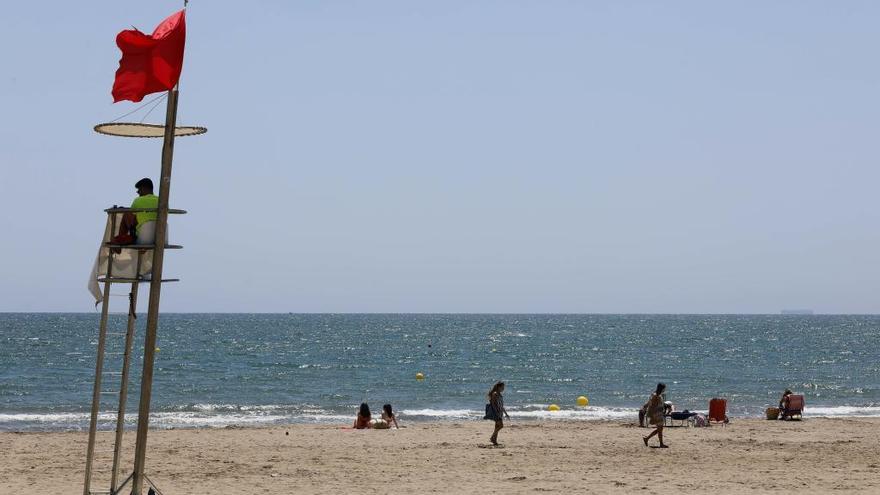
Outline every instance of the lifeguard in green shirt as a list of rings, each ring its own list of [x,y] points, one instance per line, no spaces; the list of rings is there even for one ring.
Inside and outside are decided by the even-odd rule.
[[[140,244],[152,244],[153,239],[139,239],[142,226],[149,222],[154,222],[157,218],[157,211],[148,211],[146,212],[128,212],[123,214],[119,230],[118,235],[110,241],[114,244],[131,244],[137,241]],[[138,197],[134,199],[131,205],[132,209],[158,209],[158,196],[153,194],[153,182],[148,178],[143,178],[135,184],[138,193]],[[150,229],[152,234],[154,234],[154,229]]]

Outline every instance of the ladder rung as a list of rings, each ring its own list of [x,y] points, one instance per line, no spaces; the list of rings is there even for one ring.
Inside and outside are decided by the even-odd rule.
[[[120,392],[118,391],[102,391],[101,394],[117,394]]]

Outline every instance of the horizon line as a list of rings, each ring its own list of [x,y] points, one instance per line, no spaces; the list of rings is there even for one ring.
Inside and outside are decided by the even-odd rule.
[[[301,311],[297,312],[277,311],[198,311],[184,312],[171,311],[160,313],[164,315],[181,314],[254,314],[277,315],[571,315],[594,316],[723,316],[727,315],[738,316],[779,316],[794,317],[817,316],[880,316],[880,313],[784,313],[780,311],[776,313],[720,312],[684,312],[680,313],[668,312],[527,312],[396,312],[380,311],[358,312],[341,312]],[[100,315],[100,311],[49,311],[0,311],[0,314],[94,314]]]

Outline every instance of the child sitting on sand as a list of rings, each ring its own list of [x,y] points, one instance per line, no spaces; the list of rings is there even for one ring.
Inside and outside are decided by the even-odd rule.
[[[369,407],[367,403],[362,403],[360,406],[359,411],[356,418],[354,422],[353,428],[358,429],[364,429],[371,428],[371,415]]]

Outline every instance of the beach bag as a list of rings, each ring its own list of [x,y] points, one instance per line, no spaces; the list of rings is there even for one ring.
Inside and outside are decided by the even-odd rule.
[[[698,414],[693,417],[694,426],[697,427],[703,427],[707,426],[707,422],[706,417],[701,414]]]
[[[491,403],[487,403],[485,407],[485,414],[483,419],[488,420],[492,420],[494,421],[498,419],[496,412],[494,408]]]

